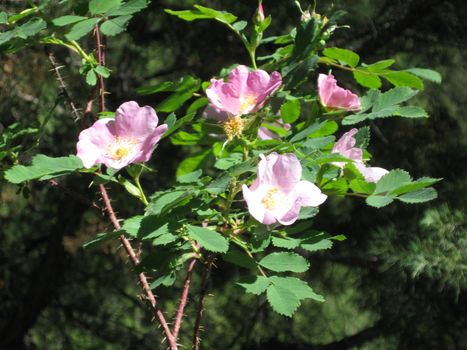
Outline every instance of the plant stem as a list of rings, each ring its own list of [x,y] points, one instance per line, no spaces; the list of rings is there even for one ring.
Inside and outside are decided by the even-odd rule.
[[[100,25],[96,24],[95,29],[96,50],[98,63],[100,65],[105,65],[104,56],[102,48],[101,41],[99,26]],[[105,90],[104,79],[102,75],[98,74],[98,86],[99,104],[99,108],[100,112],[106,111],[105,110]]]
[[[205,266],[205,270],[202,276],[201,285],[201,289],[198,301],[195,324],[193,332],[192,347],[193,350],[199,350],[201,341],[200,334],[200,329],[202,316],[204,309],[204,300],[207,289],[207,285],[208,277],[210,273],[212,264],[215,256],[211,255],[208,259]]]
[[[139,180],[139,176],[135,177],[134,176],[134,180],[137,187],[140,193],[140,198],[144,205],[147,206],[148,206],[149,203],[146,196],[145,195],[144,190],[143,190]]]
[[[150,287],[145,274],[142,271],[138,276],[144,292],[151,305],[156,318],[157,318],[159,323],[162,327],[169,344],[171,350],[177,350],[178,348],[176,340],[171,331],[166,321],[163,313],[158,308],[156,299]],[[121,226],[116,216],[106,189],[102,183],[99,188],[109,218],[116,230],[120,230]],[[135,267],[140,263],[139,259],[127,238],[122,234],[119,238],[124,248],[132,263]],[[105,87],[103,78],[101,76],[98,82],[99,86],[99,112],[103,112],[105,109],[105,97],[104,95]],[[100,37],[99,28],[96,24],[95,34],[96,38],[96,45],[98,64],[104,65]]]
[[[188,296],[189,289],[191,284],[191,280],[194,267],[196,263],[197,259],[192,259],[188,265],[187,274],[184,283],[182,293],[177,311],[173,328],[173,335],[176,341],[177,340],[183,316],[184,309],[186,305]]]

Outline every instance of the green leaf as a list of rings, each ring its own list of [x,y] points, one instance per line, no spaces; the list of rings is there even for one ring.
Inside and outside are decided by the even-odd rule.
[[[65,26],[69,24],[75,23],[83,20],[88,19],[87,17],[71,15],[66,15],[68,16],[63,16],[53,19],[52,22],[55,26]]]
[[[411,182],[411,177],[408,172],[400,169],[392,170],[381,178],[376,184],[376,187],[374,193],[375,194],[387,193],[401,186]]]
[[[376,73],[378,73],[391,66],[395,63],[395,60],[393,59],[385,59],[387,60],[382,60],[369,65],[367,65],[365,66],[369,72]]]
[[[183,105],[183,103],[192,97],[195,92],[199,90],[200,86],[200,80],[189,76],[184,78],[182,82],[175,92],[157,106],[156,110],[163,112],[172,112],[176,110]]]
[[[46,22],[42,19],[37,17],[33,18],[32,17],[29,21],[22,25],[17,28],[17,36],[24,39],[37,34],[42,30],[46,28],[47,26]]]
[[[217,232],[206,228],[191,225],[187,225],[188,235],[198,243],[205,249],[212,252],[225,253],[227,252],[229,247],[229,243],[226,238]]]
[[[342,125],[351,125],[359,123],[369,118],[369,114],[357,114],[355,115],[350,115],[345,117],[342,121]]]
[[[269,278],[273,284],[289,290],[293,292],[297,296],[299,300],[308,299],[313,299],[320,302],[325,302],[323,296],[316,294],[313,290],[306,282],[295,277],[285,277],[273,276]]]
[[[297,100],[291,100],[287,101],[281,106],[280,113],[282,119],[284,123],[293,123],[299,118],[300,114],[301,107],[300,104],[300,100],[296,99]]]
[[[92,86],[96,85],[97,81],[97,76],[94,70],[92,69],[88,71],[86,75],[86,82],[87,84]]]
[[[332,248],[333,243],[331,240],[327,239],[322,239],[317,242],[312,242],[316,240],[314,239],[310,240],[305,240],[301,243],[300,247],[310,252],[314,252],[315,251],[328,249]]]
[[[230,24],[237,20],[236,16],[228,12],[223,11],[219,11],[209,8],[198,5],[193,5],[197,10],[191,10],[175,11],[167,9],[164,11],[186,21],[191,21],[199,19],[214,19],[218,21],[223,23]]]
[[[287,252],[279,252],[275,253],[272,253],[264,257],[259,263],[262,266],[270,270],[277,272],[291,271],[294,272],[304,272],[309,269],[309,264],[307,260],[300,255],[295,253]]]
[[[365,150],[368,145],[370,140],[370,128],[367,126],[359,129],[357,133],[354,135],[355,141],[356,139],[355,147],[361,148]]]
[[[369,72],[366,72],[362,70],[354,70],[353,72],[353,76],[356,82],[362,86],[367,88],[374,89],[378,89],[381,87],[382,83],[380,78],[376,75]]]
[[[144,216],[140,215],[136,216],[134,216],[125,220],[123,225],[122,226],[122,230],[123,230],[129,235],[132,237],[137,237],[142,221],[144,218]]]
[[[332,58],[339,61],[342,64],[347,65],[351,67],[356,67],[358,64],[360,59],[359,55],[349,50],[333,47],[335,48],[327,48],[323,50],[323,54],[327,57]]]
[[[193,155],[184,159],[179,165],[176,171],[176,177],[178,178],[182,176],[187,174],[192,173],[202,166],[203,163],[207,161],[211,153],[211,149],[208,149]]]
[[[422,108],[417,106],[403,106],[405,107],[400,107],[395,113],[394,111],[394,115],[409,118],[427,118],[428,116],[427,112]]]
[[[378,99],[374,102],[373,111],[380,111],[396,105],[406,101],[410,99],[418,93],[418,91],[411,89],[407,87],[396,87],[384,93],[380,94]]]
[[[210,183],[206,188],[207,191],[212,194],[218,195],[226,191],[232,180],[232,178],[230,174],[229,173],[225,173]]]
[[[177,177],[177,181],[180,183],[193,183],[198,181],[202,173],[202,171],[203,170],[199,169],[195,171],[190,173],[186,173]]]
[[[415,191],[432,185],[442,180],[441,178],[435,178],[423,177],[419,179],[410,183],[397,188],[397,189],[391,191],[391,194],[400,195],[409,192]]]
[[[181,127],[190,122],[194,117],[196,113],[190,113],[177,120],[176,121],[162,136],[161,139],[165,138],[169,136]]]
[[[113,36],[120,33],[125,30],[127,25],[129,21],[132,17],[131,15],[124,15],[126,16],[121,16],[105,21],[100,27],[102,34],[109,36]]]
[[[31,166],[16,165],[5,172],[5,179],[10,182],[16,184],[35,179],[44,180],[70,173],[82,168],[83,166],[81,159],[73,155],[66,157],[53,158],[40,154],[33,157]]]
[[[131,0],[124,4],[120,7],[115,9],[111,9],[104,14],[107,16],[122,16],[131,15],[140,11],[148,6],[148,0]]]
[[[328,136],[324,137],[308,138],[302,145],[302,147],[313,149],[320,149],[335,141],[335,137],[333,136]]]
[[[98,66],[94,68],[94,71],[105,78],[108,78],[110,75],[110,70],[108,68],[101,65],[98,65]]]
[[[6,24],[8,21],[8,16],[6,12],[2,11],[0,13],[0,24]]]
[[[95,238],[83,244],[83,248],[87,249],[96,247],[107,241],[111,240],[118,237],[122,235],[122,231],[112,231],[114,232],[106,233],[98,233]]]
[[[424,85],[422,80],[416,76],[406,71],[393,71],[388,73],[382,74],[383,79],[384,78],[396,87],[411,87],[417,89],[423,89]]]
[[[243,156],[241,153],[233,153],[227,158],[223,158],[219,159],[215,162],[214,167],[221,170],[226,170],[230,168],[235,165],[239,164],[242,162]]]
[[[89,3],[89,10],[92,15],[98,14],[102,14],[121,5],[121,0],[91,0]]]
[[[187,191],[181,190],[175,191],[165,192],[159,193],[153,197],[152,197],[147,209],[149,214],[158,215],[162,215],[182,202],[191,197],[191,193]]]
[[[288,237],[281,238],[277,237],[273,237],[272,240],[272,244],[276,247],[288,249],[293,249],[298,248],[301,242],[299,239],[296,239]]]
[[[289,141],[293,143],[299,141],[307,137],[317,137],[326,136],[331,134],[335,132],[338,128],[337,122],[328,120],[320,123],[315,123],[307,127],[296,134]]]
[[[435,83],[440,84],[442,81],[442,76],[436,71],[430,69],[418,68],[412,68],[410,69],[406,69],[405,71],[413,74],[423,79],[431,81]]]
[[[363,180],[357,179],[355,179],[350,181],[349,186],[352,190],[353,191],[357,193],[369,194],[373,193],[376,186],[374,183],[369,183]]]
[[[257,265],[254,259],[253,259],[244,252],[237,249],[230,249],[227,254],[223,255],[222,254],[222,259],[233,264],[249,269],[254,269],[258,266]]]
[[[400,196],[397,199],[403,202],[408,203],[421,203],[429,201],[437,198],[437,193],[435,189],[431,188],[424,188],[419,190],[412,192],[407,193]]]
[[[238,282],[237,284],[244,288],[247,293],[258,295],[262,294],[268,287],[270,285],[270,281],[267,277],[263,276],[256,276],[254,277],[250,277],[243,280],[242,282]]]
[[[393,201],[395,197],[393,196],[385,196],[377,195],[373,195],[367,198],[366,199],[366,203],[371,206],[378,208],[384,207],[385,206],[389,204]]]
[[[9,31],[5,31],[7,32],[0,33],[0,45],[2,45],[10,40],[14,37],[15,33],[14,29]]]
[[[72,26],[69,33],[65,35],[68,40],[77,40],[89,33],[90,31],[94,29],[95,25],[100,21],[100,18],[88,18],[90,19],[83,20],[79,22],[78,22]]]
[[[271,284],[267,289],[267,299],[273,310],[278,313],[287,317],[291,317],[300,305],[300,301],[296,294],[290,290],[281,286]]]
[[[235,22],[232,26],[236,30],[240,32],[241,31],[246,27],[248,23],[245,21],[239,21]]]

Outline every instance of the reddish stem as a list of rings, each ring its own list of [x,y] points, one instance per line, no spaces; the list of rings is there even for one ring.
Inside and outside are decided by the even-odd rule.
[[[201,289],[198,301],[197,309],[197,313],[194,327],[192,343],[192,350],[199,350],[201,341],[200,336],[200,332],[202,316],[204,309],[204,301],[207,290],[208,277],[210,273],[212,264],[215,256],[211,255],[207,260],[201,282]]]
[[[150,303],[155,315],[163,329],[171,350],[177,350],[178,348],[175,337],[173,335],[167,323],[163,314],[157,306],[156,299],[150,287],[145,274],[142,271],[138,276],[146,296]],[[116,216],[106,189],[102,183],[99,187],[102,198],[104,202],[107,213],[115,229],[120,230],[121,226]],[[127,238],[123,234],[119,238],[124,248],[132,263],[135,267],[140,263],[139,259]],[[97,58],[99,65],[105,65],[103,51],[101,45],[99,26],[96,25],[95,30],[96,44]],[[99,93],[99,112],[105,111],[105,87],[103,78],[99,75],[98,85]]]
[[[152,292],[146,277],[142,271],[138,276],[141,284],[146,295],[146,297],[149,301],[158,320],[163,329],[172,350],[177,350],[177,346],[176,339],[171,332],[163,314],[156,305],[156,298]],[[121,226],[116,216],[105,188],[102,184],[99,187],[106,209],[108,215],[112,223],[116,230],[122,229]],[[123,246],[133,265],[137,266],[140,262],[135,252],[127,238],[123,234],[119,238]]]
[[[196,263],[197,259],[194,259],[189,263],[187,271],[187,275],[185,279],[183,288],[180,300],[175,319],[173,330],[173,337],[177,340],[183,316],[184,309],[186,305],[193,271],[194,267]]]

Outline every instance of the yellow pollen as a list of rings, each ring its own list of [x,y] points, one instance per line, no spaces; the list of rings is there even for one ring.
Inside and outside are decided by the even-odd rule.
[[[240,112],[241,114],[245,114],[250,108],[256,104],[256,97],[253,95],[247,95],[246,97],[242,97],[241,99],[240,108]]]
[[[129,150],[128,148],[123,146],[118,148],[114,151],[113,156],[112,158],[116,160],[120,160],[129,154]]]
[[[225,122],[223,126],[225,134],[226,134],[228,139],[231,140],[235,137],[240,137],[242,134],[244,127],[245,123],[244,120],[237,116],[229,118],[226,122]]]
[[[261,201],[265,208],[271,210],[275,209],[278,204],[280,197],[279,190],[276,188],[271,188],[273,189],[269,189]]]

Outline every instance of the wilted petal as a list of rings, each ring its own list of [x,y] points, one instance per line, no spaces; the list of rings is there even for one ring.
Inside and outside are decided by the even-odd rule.
[[[329,75],[320,74],[318,78],[318,91],[322,105],[326,107],[340,109],[344,109],[349,111],[353,111],[360,110],[361,108],[360,100],[358,96],[350,91],[342,88],[338,86],[336,81],[333,75],[329,74]]]

